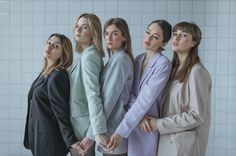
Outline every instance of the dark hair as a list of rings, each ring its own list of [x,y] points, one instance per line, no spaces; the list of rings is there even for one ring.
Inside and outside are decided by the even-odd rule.
[[[194,23],[184,22],[180,22],[173,27],[173,33],[177,31],[177,30],[181,30],[191,34],[192,36],[192,41],[196,42],[195,46],[191,48],[187,57],[184,63],[182,68],[177,72],[178,68],[179,68],[180,62],[177,53],[174,52],[174,55],[172,61],[172,67],[171,78],[178,80],[181,82],[182,82],[186,79],[189,74],[191,70],[194,65],[200,62],[200,59],[198,53],[198,45],[199,45],[201,41],[202,35],[200,28]]]
[[[64,35],[55,33],[49,36],[48,40],[52,37],[54,36],[58,38],[60,40],[61,44],[62,52],[62,56],[53,64],[48,67],[48,63],[46,58],[44,58],[44,64],[42,70],[44,76],[46,77],[55,69],[65,69],[72,65],[73,57],[73,51],[71,42],[69,38],[68,38]]]
[[[161,20],[163,19],[159,20],[155,20],[150,23],[147,28],[154,23],[158,24],[161,28],[163,32],[163,36],[164,40],[163,38],[163,43],[168,42],[170,40],[172,33],[172,27],[170,23],[165,20]]]
[[[125,39],[125,41],[122,46],[123,46],[123,49],[124,47],[126,53],[130,56],[131,60],[134,61],[134,56],[133,58],[131,43],[131,39],[128,26],[127,22],[124,19],[120,18],[113,18],[109,19],[105,24],[104,27],[104,35],[105,33],[105,32],[108,26],[112,25],[113,24],[120,30]],[[109,54],[110,57],[110,51],[107,47],[107,50]]]

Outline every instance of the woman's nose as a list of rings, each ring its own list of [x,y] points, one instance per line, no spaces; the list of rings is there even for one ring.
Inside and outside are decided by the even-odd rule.
[[[107,34],[106,36],[106,40],[111,40],[111,34]]]
[[[51,45],[48,45],[48,50],[52,50],[53,48],[53,44],[49,44]]]
[[[153,35],[149,35],[148,38],[149,42],[150,41],[153,39]]]
[[[76,27],[76,31],[79,32],[81,32],[81,27]]]
[[[180,37],[179,33],[178,35],[175,36],[175,40],[179,41]]]

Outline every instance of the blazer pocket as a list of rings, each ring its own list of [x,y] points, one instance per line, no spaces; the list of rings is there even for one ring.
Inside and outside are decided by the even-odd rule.
[[[178,133],[176,133],[173,137],[174,143],[177,149],[179,149],[178,152],[179,155],[184,155],[182,156],[186,155],[190,154],[190,155],[197,152],[196,150],[197,148],[196,149],[197,143],[197,131],[195,130],[191,131],[185,131]]]

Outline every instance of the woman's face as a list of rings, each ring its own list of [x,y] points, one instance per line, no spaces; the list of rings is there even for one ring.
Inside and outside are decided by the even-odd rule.
[[[152,24],[147,28],[145,33],[144,38],[143,44],[145,49],[151,51],[155,51],[153,52],[160,50],[160,48],[164,46],[166,44],[164,43],[163,42],[164,38],[163,36],[163,32],[161,28],[157,23],[154,23]]]
[[[191,49],[193,47],[196,45],[196,42],[192,40],[192,35],[188,32],[187,32],[180,30],[176,30],[178,31],[173,32],[173,37],[171,43],[171,44],[173,51],[177,52],[178,53],[188,53]]]
[[[83,46],[84,45],[91,45],[92,39],[92,35],[91,30],[88,24],[88,20],[86,18],[82,17],[78,20],[78,21],[75,26],[74,34],[75,40]]]
[[[48,59],[47,60],[51,61],[52,62],[56,62],[62,55],[62,47],[60,39],[55,36],[52,36],[52,37],[48,39],[44,47],[44,57]]]
[[[123,36],[121,31],[113,24],[109,26],[108,26],[105,31],[105,35],[106,45],[108,49],[110,49],[111,52],[115,52],[117,50],[121,48],[122,44],[125,40]]]

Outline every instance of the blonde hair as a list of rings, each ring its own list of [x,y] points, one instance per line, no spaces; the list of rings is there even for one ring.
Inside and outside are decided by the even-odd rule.
[[[85,14],[81,14],[76,21],[73,31],[74,32],[76,27],[75,27],[77,22],[78,22],[81,17],[82,19],[82,17],[87,19],[88,21],[88,26],[90,27],[92,36],[92,43],[90,44],[93,44],[97,51],[100,55],[102,57],[104,57],[105,56],[102,44],[102,28],[101,23],[98,17],[94,14],[90,13],[91,14],[87,13],[83,13]],[[75,51],[78,52],[82,52],[82,50],[81,46],[77,41]]]
[[[52,37],[54,36],[58,38],[60,40],[61,44],[62,52],[62,56],[53,64],[49,66],[46,58],[44,58],[44,64],[42,70],[43,75],[46,77],[55,69],[65,69],[72,65],[73,57],[73,50],[71,42],[69,38],[68,38],[64,35],[55,33],[49,36],[48,40]]]

